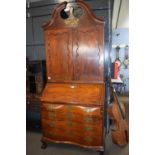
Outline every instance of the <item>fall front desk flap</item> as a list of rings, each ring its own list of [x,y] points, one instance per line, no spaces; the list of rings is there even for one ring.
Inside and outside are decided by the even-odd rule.
[[[104,86],[103,84],[61,84],[47,83],[47,84],[43,92],[41,99],[41,101],[46,102],[51,102],[66,103],[70,103],[77,104],[75,103],[86,104],[95,104],[102,105],[104,102],[104,96],[103,94],[105,93]]]

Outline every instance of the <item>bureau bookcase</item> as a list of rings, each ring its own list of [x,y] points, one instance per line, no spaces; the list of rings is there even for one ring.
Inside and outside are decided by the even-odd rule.
[[[103,152],[104,150],[104,110],[105,94],[104,71],[104,21],[94,16],[90,8],[84,2],[79,0],[73,5],[68,6],[66,2],[59,4],[55,9],[52,15],[51,20],[43,25],[44,35],[45,40],[46,58],[47,79],[47,83],[42,94],[41,100],[42,104],[41,109],[42,130],[43,134],[42,139],[42,148],[45,148],[48,142],[64,143],[73,144],[86,148],[94,149]],[[66,10],[66,16],[64,16],[65,10]]]

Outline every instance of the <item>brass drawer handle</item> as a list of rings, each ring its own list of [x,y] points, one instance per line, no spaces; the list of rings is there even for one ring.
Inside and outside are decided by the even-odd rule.
[[[48,124],[50,127],[54,127],[55,125],[56,124],[52,122]]]
[[[85,136],[84,141],[88,142],[92,142],[92,138],[90,137],[86,137]]]
[[[54,133],[48,133],[48,135],[53,137],[57,136],[57,134],[53,132]]]
[[[75,133],[71,131],[69,132],[67,132],[68,137],[70,138],[74,138],[75,137]]]
[[[90,126],[86,126],[85,129],[87,131],[92,131],[92,127]]]
[[[72,113],[68,113],[66,116],[67,119],[71,119],[75,117],[74,116]]]
[[[54,113],[49,113],[48,116],[48,118],[55,118],[56,116],[56,114]]]
[[[67,122],[67,126],[73,126],[73,122]]]
[[[92,122],[93,122],[93,118],[88,116],[84,118],[85,122],[88,122],[86,123],[90,122],[89,123]]]

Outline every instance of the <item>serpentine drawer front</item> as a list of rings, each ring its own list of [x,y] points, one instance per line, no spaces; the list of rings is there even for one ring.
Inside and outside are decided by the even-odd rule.
[[[86,123],[90,124],[95,123],[97,125],[102,123],[103,109],[103,107],[92,107],[80,106],[70,105],[52,104],[43,104],[42,107],[42,117],[43,119],[47,119],[53,121],[57,120],[58,121],[64,121],[69,120],[75,122],[73,121],[80,123]]]
[[[62,102],[76,104],[78,103],[83,104],[94,104],[99,105],[103,104],[104,100],[103,96],[104,92],[104,85],[98,84],[56,84],[50,83],[46,85],[44,92],[42,96],[42,101],[45,102],[53,102],[64,103]]]
[[[44,136],[48,138],[52,138],[54,140],[62,141],[66,141],[71,143],[86,144],[92,146],[101,146],[102,142],[102,120],[98,125],[94,123],[90,124],[84,123],[79,123],[75,121],[65,120],[66,121],[58,120],[53,121],[46,119],[42,119],[43,133]]]
[[[52,104],[47,104],[47,103],[42,105],[42,119],[43,135],[48,138],[52,138],[54,140],[63,141],[67,141],[71,143],[77,143],[83,145],[93,146],[97,146],[102,144],[102,139],[103,127],[102,129],[103,124],[103,120],[102,115],[103,115],[103,111],[101,107],[90,107],[70,105]]]

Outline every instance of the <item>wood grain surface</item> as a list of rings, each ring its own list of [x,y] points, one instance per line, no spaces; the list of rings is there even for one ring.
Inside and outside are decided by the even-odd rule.
[[[104,100],[103,96],[105,92],[104,93],[104,89],[103,85],[84,84],[56,84],[48,83],[45,88],[43,93],[42,98],[41,100],[47,102],[45,101],[52,102],[57,102],[62,103],[60,102],[73,103],[92,104],[103,104]]]
[[[83,14],[76,18],[73,13],[74,9],[70,8],[69,18],[63,19],[60,14],[66,8],[66,3],[64,2],[58,5],[54,11],[51,20],[44,24],[43,27],[45,39],[46,58],[47,78],[47,83],[42,95],[41,100],[42,104],[41,108],[42,128],[43,133],[42,142],[47,142],[66,143],[78,145],[87,148],[91,148],[103,151],[104,149],[104,111],[105,95],[104,72],[104,21],[94,16],[90,8],[81,0],[76,1],[77,6],[83,10]]]

